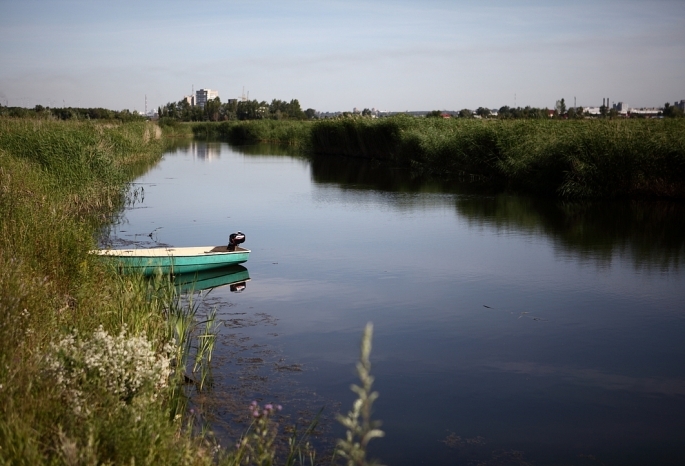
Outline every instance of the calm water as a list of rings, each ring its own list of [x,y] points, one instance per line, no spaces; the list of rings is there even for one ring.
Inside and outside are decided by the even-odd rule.
[[[469,193],[448,184],[430,183],[373,164],[317,158],[313,161],[284,154],[272,146],[233,148],[225,144],[194,143],[167,154],[162,162],[135,183],[144,200],[125,212],[109,239],[116,245],[135,243],[142,247],[223,244],[232,231],[243,230],[252,253],[246,265],[251,279],[242,293],[231,293],[229,287],[215,288],[207,297],[224,321],[215,371],[218,387],[226,391],[226,400],[241,405],[258,396],[281,402],[292,420],[325,403],[329,412],[350,409],[360,333],[368,320],[374,322],[373,372],[379,394],[374,416],[383,421],[386,438],[373,441],[372,454],[387,464],[466,464],[480,460],[492,464],[678,464],[685,461],[685,215],[683,205],[664,203],[616,203],[582,204],[537,201],[521,197]],[[343,435],[336,423],[329,423],[330,435]],[[218,407],[219,418],[229,419],[231,410]]]

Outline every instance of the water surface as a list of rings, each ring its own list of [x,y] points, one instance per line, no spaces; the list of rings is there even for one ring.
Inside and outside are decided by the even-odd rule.
[[[396,170],[356,160],[323,158],[308,160],[269,146],[234,148],[220,143],[193,143],[169,153],[134,185],[145,198],[126,212],[109,239],[115,244],[190,246],[224,244],[232,231],[243,230],[252,253],[246,265],[251,279],[242,293],[231,293],[229,287],[213,289],[211,296],[226,324],[221,331],[227,343],[218,348],[217,378],[237,403],[249,403],[252,397],[277,398],[294,420],[302,408],[326,402],[328,411],[350,409],[360,333],[368,320],[375,324],[372,369],[380,395],[373,415],[382,420],[386,437],[372,442],[372,454],[387,464],[466,464],[477,461],[493,464],[679,464],[685,460],[685,309],[685,209],[680,204],[633,202],[567,203],[483,192],[444,182],[427,181]],[[239,384],[237,369],[249,369],[254,385]],[[330,434],[342,435],[341,429],[332,423]]]

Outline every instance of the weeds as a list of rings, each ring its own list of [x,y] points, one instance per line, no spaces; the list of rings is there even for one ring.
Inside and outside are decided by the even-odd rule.
[[[366,327],[362,338],[360,359],[357,365],[357,372],[362,386],[352,385],[351,389],[359,396],[353,404],[352,410],[345,416],[340,415],[337,420],[347,428],[346,438],[338,441],[337,453],[345,459],[348,466],[363,466],[377,463],[368,461],[366,457],[368,444],[372,439],[384,436],[384,432],[379,429],[381,422],[372,420],[371,415],[373,402],[377,399],[379,393],[372,391],[373,378],[370,373],[371,366],[370,361],[371,346],[373,327],[369,322]]]

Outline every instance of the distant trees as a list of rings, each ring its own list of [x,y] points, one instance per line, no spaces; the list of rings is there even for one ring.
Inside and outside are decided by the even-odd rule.
[[[528,106],[524,107],[511,108],[507,106],[503,106],[498,111],[498,118],[505,119],[540,119],[549,117],[549,111],[545,108],[536,108]]]
[[[479,107],[476,111],[475,113],[482,118],[486,118],[490,116],[491,112],[489,109],[483,107]]]
[[[192,106],[185,100],[174,103],[169,103],[159,109],[159,118],[170,118],[182,121],[213,121],[269,119],[282,120],[304,120],[314,118],[316,114],[315,110],[311,108],[303,111],[298,100],[294,99],[288,102],[277,99],[273,99],[270,104],[265,101],[231,99],[227,102],[222,104],[219,97],[207,102],[204,107]]]
[[[664,117],[671,118],[680,118],[684,116],[683,110],[679,107],[671,104],[667,102],[664,105],[663,111],[662,113]]]
[[[116,111],[103,108],[88,108],[66,107],[53,108],[37,105],[33,108],[13,107],[4,107],[0,105],[0,116],[6,116],[16,118],[49,118],[63,120],[112,120],[127,121],[144,120],[145,116],[129,110]]]
[[[565,100],[563,97],[562,99],[557,101],[555,107],[558,116],[560,117],[566,114],[566,107]]]

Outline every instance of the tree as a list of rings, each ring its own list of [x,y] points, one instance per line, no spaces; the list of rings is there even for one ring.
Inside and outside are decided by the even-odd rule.
[[[662,113],[664,117],[671,118],[676,118],[683,117],[683,110],[679,107],[675,105],[671,105],[667,102],[666,104],[665,102],[664,108]]]
[[[426,114],[426,118],[437,118],[441,117],[442,113],[442,112],[438,110],[434,110]]]
[[[486,118],[490,116],[491,112],[489,109],[483,107],[479,107],[476,111],[476,115],[480,116],[482,118]]]
[[[558,114],[558,116],[562,116],[567,113],[566,112],[566,107],[565,100],[563,97],[562,99],[557,101],[555,107]]]
[[[217,97],[213,99],[206,102],[204,106],[204,116],[206,120],[213,121],[218,121],[219,119],[221,104],[220,99],[221,98]]]
[[[461,109],[458,114],[459,118],[473,118],[473,113],[471,110],[467,109]]]
[[[314,119],[316,116],[316,110],[312,108],[309,108],[304,112],[308,120],[309,119]]]

